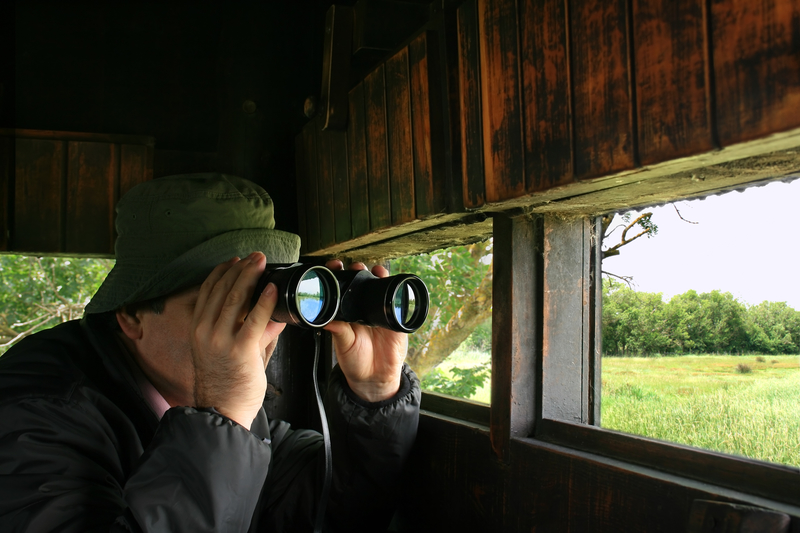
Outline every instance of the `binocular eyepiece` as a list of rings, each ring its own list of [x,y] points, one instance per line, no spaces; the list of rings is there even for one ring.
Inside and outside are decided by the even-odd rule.
[[[429,308],[429,293],[423,281],[417,276],[410,274],[400,274],[379,279],[367,270],[352,270],[332,271],[322,266],[295,263],[291,265],[268,265],[256,287],[251,302],[251,309],[268,283],[273,282],[278,290],[278,300],[272,319],[281,322],[306,328],[321,328],[333,320],[362,323],[401,332],[412,333],[424,324]]]

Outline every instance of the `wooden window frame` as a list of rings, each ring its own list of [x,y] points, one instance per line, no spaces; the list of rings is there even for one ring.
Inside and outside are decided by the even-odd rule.
[[[682,478],[733,490],[752,498],[755,504],[779,503],[791,514],[800,515],[800,469],[600,428],[601,338],[600,322],[602,300],[601,283],[601,257],[598,242],[600,219],[593,217],[567,217],[556,214],[515,216],[498,214],[494,216],[494,265],[492,355],[492,402],[489,406],[424,392],[423,410],[487,428],[494,452],[500,461],[509,462],[512,439],[531,445],[555,445],[651,469]]]

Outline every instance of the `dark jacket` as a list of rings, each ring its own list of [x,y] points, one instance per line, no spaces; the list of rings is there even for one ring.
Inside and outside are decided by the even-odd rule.
[[[160,422],[144,400],[115,335],[91,319],[63,324],[25,339],[0,358],[0,531],[157,531],[182,532],[229,531],[312,531],[323,475],[322,437],[315,431],[291,429],[287,422],[267,419],[263,407],[249,431],[212,410],[177,407],[169,409]],[[399,394],[390,401],[367,405],[350,391],[339,368],[334,369],[325,400],[332,441],[334,475],[326,520],[326,531],[385,531],[394,505],[393,496],[400,472],[416,436],[420,398],[419,381],[406,366]]]

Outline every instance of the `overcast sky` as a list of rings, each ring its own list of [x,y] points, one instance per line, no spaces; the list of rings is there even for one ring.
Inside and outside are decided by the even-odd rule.
[[[676,202],[676,206],[684,218],[697,224],[684,223],[671,205],[644,210],[653,212],[652,220],[658,225],[658,234],[651,238],[643,237],[623,247],[620,255],[606,258],[602,269],[619,275],[632,276],[634,289],[647,292],[662,293],[665,301],[692,288],[699,293],[715,290],[732,293],[740,302],[752,305],[765,301],[784,301],[796,310],[800,310],[800,258],[798,233],[800,221],[800,178],[790,183],[775,182],[759,187],[752,187],[741,193],[733,192],[698,200]],[[620,229],[606,241],[610,243],[619,243]]]

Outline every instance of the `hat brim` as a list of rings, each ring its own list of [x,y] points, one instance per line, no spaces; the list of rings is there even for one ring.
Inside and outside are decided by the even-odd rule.
[[[115,265],[84,310],[86,314],[99,313],[115,310],[125,305],[174,293],[190,286],[201,284],[216,266],[234,257],[245,257],[256,250],[266,254],[267,263],[295,263],[299,257],[300,237],[294,234],[277,230],[247,229],[227,232],[212,238],[189,250],[153,273],[152,258],[145,258],[140,262],[128,260],[124,265]]]

